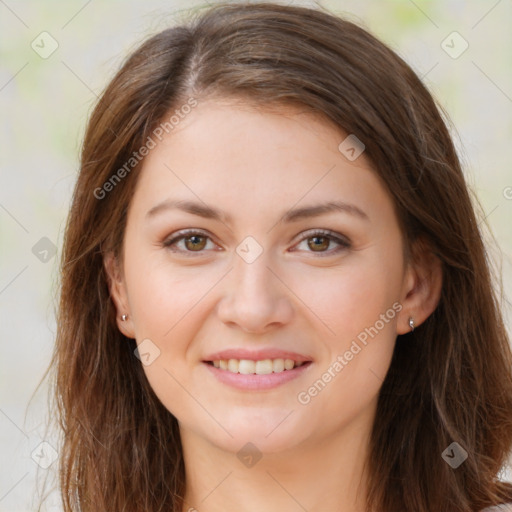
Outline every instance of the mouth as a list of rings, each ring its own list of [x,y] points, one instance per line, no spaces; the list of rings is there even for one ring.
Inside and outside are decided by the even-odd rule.
[[[219,359],[211,361],[203,361],[207,364],[221,370],[235,374],[250,375],[267,375],[275,373],[279,373],[290,372],[297,368],[310,365],[312,361],[297,361],[290,359],[277,358],[273,359],[252,360],[248,359]]]
[[[231,388],[246,392],[255,392],[272,390],[303,376],[312,365],[313,361],[309,360],[305,361],[298,361],[291,359],[278,358],[274,359],[216,359],[203,361],[204,366],[214,378],[218,382]]]
[[[203,366],[216,381],[229,387],[244,391],[263,391],[279,387],[308,373],[308,369],[313,366],[313,358],[309,355],[287,350],[282,348],[270,347],[256,349],[245,347],[234,347],[206,355],[202,361]]]

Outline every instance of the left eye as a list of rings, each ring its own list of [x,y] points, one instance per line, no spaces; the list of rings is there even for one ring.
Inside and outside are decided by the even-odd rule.
[[[350,247],[350,242],[346,239],[335,235],[328,231],[314,231],[316,232],[311,232],[301,240],[297,247],[301,247],[299,246],[305,242],[310,250],[307,252],[323,253],[322,255],[326,253],[329,255],[339,252]],[[338,247],[332,250],[327,250],[331,243],[337,244]]]

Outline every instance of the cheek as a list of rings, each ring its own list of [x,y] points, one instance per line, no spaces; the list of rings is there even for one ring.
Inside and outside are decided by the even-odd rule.
[[[189,317],[198,311],[201,300],[220,278],[223,274],[215,270],[205,272],[193,267],[179,267],[171,264],[163,258],[156,258],[148,253],[145,257],[133,258],[130,265],[127,265],[127,279],[129,283],[130,306],[133,310],[137,339],[144,337],[154,338],[162,343],[171,338],[175,338],[175,333],[178,328],[186,324]]]
[[[298,275],[294,274],[289,277],[290,286],[303,301],[306,307],[303,311],[307,313],[308,309],[322,321],[326,328],[326,340],[331,340],[335,348],[342,348],[347,341],[354,338],[366,328],[374,325],[379,319],[381,314],[385,314],[397,300],[400,281],[400,270],[398,265],[390,265],[386,262],[377,260],[371,257],[362,257],[340,265],[338,268],[307,268]]]
[[[397,301],[401,273],[400,258],[379,259],[370,255],[355,259],[336,269],[314,269],[317,275],[307,277],[303,274],[301,280],[296,282],[299,296],[307,297],[307,306],[318,315],[329,330],[322,330],[322,343],[326,354],[310,382],[312,388],[304,389],[301,403],[311,401],[319,414],[329,410],[335,415],[342,411],[350,418],[376,397],[389,367],[396,339],[396,318],[401,306]]]
[[[185,416],[190,412],[198,413],[186,390],[190,388],[194,367],[197,363],[197,351],[191,350],[192,343],[205,321],[208,313],[208,293],[223,275],[215,269],[208,272],[201,272],[191,267],[180,269],[165,262],[151,261],[151,257],[147,256],[139,259],[133,258],[130,264],[126,266],[126,274],[130,287],[130,306],[133,310],[134,323],[136,330],[135,334],[138,344],[148,338],[157,348],[157,356],[150,363],[142,367],[153,391],[169,411],[177,417]]]

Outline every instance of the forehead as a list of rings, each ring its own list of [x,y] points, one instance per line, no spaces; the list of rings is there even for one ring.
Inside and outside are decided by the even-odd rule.
[[[339,197],[356,201],[378,203],[389,199],[364,152],[354,162],[348,159],[338,148],[348,135],[332,123],[299,107],[288,106],[267,108],[240,102],[211,100],[200,103],[163,137],[145,158],[133,202],[147,209],[168,196],[198,199],[208,203],[224,203],[234,210],[252,211],[253,215],[261,209],[281,209],[285,204],[290,206],[300,201],[335,200]]]

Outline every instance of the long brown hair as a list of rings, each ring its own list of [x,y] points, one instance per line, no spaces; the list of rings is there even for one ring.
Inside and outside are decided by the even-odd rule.
[[[80,170],[67,223],[61,265],[61,288],[56,345],[51,367],[55,380],[55,404],[63,437],[60,453],[60,483],[65,511],[182,511],[185,482],[178,423],[155,396],[134,353],[135,342],[119,333],[102,260],[109,250],[120,256],[127,214],[141,165],[130,158],[155,135],[157,127],[181,106],[212,97],[239,98],[265,107],[294,104],[357,136],[394,201],[406,244],[413,255],[416,240],[425,240],[443,265],[442,297],[435,312],[411,334],[398,336],[391,365],[380,392],[370,448],[368,510],[383,512],[474,512],[512,498],[512,489],[497,477],[512,447],[512,357],[472,201],[450,135],[433,98],[409,66],[385,45],[354,24],[319,10],[268,3],[218,5],[196,13],[184,24],[165,30],[146,41],[129,57],[103,93],[90,118],[83,145]],[[454,441],[464,448],[469,458],[455,470],[441,456]]]

